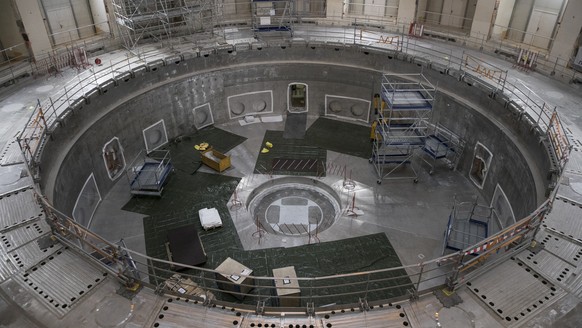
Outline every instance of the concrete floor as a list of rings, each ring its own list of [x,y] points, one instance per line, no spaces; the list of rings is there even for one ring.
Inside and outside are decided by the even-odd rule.
[[[385,232],[395,248],[403,264],[413,264],[441,255],[442,235],[454,195],[475,194],[475,189],[467,178],[443,168],[430,177],[425,166],[418,168],[420,183],[414,184],[409,180],[383,182],[380,186],[375,183],[376,177],[371,166],[366,160],[328,151],[328,162],[351,169],[353,178],[357,183],[357,206],[364,211],[364,215],[354,218],[342,216],[336,224],[338,228],[336,238],[344,238],[378,232]],[[67,69],[62,76],[26,80],[0,90],[0,147],[10,141],[29,116],[38,98],[45,98],[75,75],[76,71]],[[455,307],[441,310],[441,304],[432,296],[423,297],[419,302],[404,305],[413,327],[431,327],[436,325],[434,314],[438,310],[443,327],[504,327],[495,315],[470,293],[461,290],[459,294],[465,302]],[[131,198],[126,180],[121,179],[100,205],[91,224],[91,229],[112,242],[123,238],[130,249],[145,253],[143,233],[142,215],[119,210]],[[511,77],[520,79],[543,98],[556,105],[564,123],[574,140],[580,140],[582,133],[582,119],[580,115],[581,94],[579,85],[566,85],[536,73],[527,73],[511,68],[511,64],[500,58],[474,52],[481,57],[510,70]],[[249,139],[231,151],[233,167],[224,174],[240,177],[245,177],[252,173],[257,154],[265,130],[283,130],[283,123],[258,124],[242,127],[235,122],[219,126]],[[573,151],[571,160],[560,185],[559,194],[578,201],[582,200],[582,156],[580,151]],[[569,297],[555,303],[525,326],[530,327],[550,327],[580,301]],[[31,183],[30,178],[24,177],[22,164],[0,167],[0,192],[6,192]],[[155,296],[145,291],[139,306],[132,310],[139,314],[132,321],[135,327],[147,323],[145,318],[155,307]],[[94,312],[98,305],[109,306],[114,303],[102,301],[114,298],[114,287],[102,288],[95,302],[84,302],[83,308],[92,313],[88,316],[99,317]],[[233,213],[233,219],[247,222],[241,230],[251,229],[252,222],[246,217],[243,209]],[[287,246],[299,244],[305,240],[283,241],[268,238],[273,246]],[[87,320],[87,316],[73,315],[62,320],[66,325]],[[256,186],[243,180],[240,187],[243,194]],[[258,247],[256,241],[242,234],[248,248]],[[422,40],[425,46],[445,47],[445,44]],[[343,208],[347,206],[349,194],[345,193],[341,196]],[[456,52],[467,50],[456,46],[446,45],[447,49]],[[322,241],[331,240],[332,236],[323,233],[320,237]],[[97,324],[104,325],[103,319],[93,318]],[[332,184],[342,177],[329,177]],[[310,117],[308,124],[312,123],[317,117]],[[551,319],[552,313],[562,314],[554,316],[556,320]],[[213,172],[207,168],[203,168],[207,172]]]
[[[419,183],[413,183],[411,179],[386,180],[380,185],[376,184],[377,176],[373,167],[366,159],[328,151],[328,162],[340,167],[345,167],[357,184],[353,193],[341,188],[343,177],[332,174],[320,181],[333,187],[340,197],[343,212],[350,206],[354,192],[356,193],[356,206],[365,213],[355,218],[344,213],[340,216],[332,227],[318,234],[319,239],[323,242],[361,236],[381,232],[385,232],[394,247],[403,265],[410,265],[441,256],[443,251],[443,235],[455,196],[469,198],[473,195],[478,195],[478,191],[470,181],[458,172],[449,170],[445,165],[441,165],[435,173],[429,176],[429,167],[417,158],[413,164],[419,174]],[[126,179],[120,179],[113,190],[103,197],[103,201],[97,210],[90,226],[91,230],[111,241],[116,241],[123,238],[129,248],[145,254],[145,242],[142,222],[143,215],[120,210],[131,197]],[[260,123],[241,127],[237,122],[218,126],[225,130],[244,136],[247,140],[229,152],[233,167],[222,174],[243,178],[238,187],[238,197],[244,204],[252,190],[271,178],[265,175],[253,175],[254,165],[266,130],[283,130],[284,123]],[[250,213],[244,208],[232,208],[231,215],[245,250],[264,248],[302,246],[310,242],[308,236],[298,237],[275,235],[267,235],[259,240],[253,235],[257,230]],[[208,167],[201,167],[200,172],[217,173]],[[316,117],[310,117],[311,124]]]

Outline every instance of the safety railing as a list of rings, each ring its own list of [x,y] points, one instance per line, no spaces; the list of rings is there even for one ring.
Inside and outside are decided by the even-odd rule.
[[[350,273],[344,276],[356,279],[353,283],[359,286],[358,290],[351,292],[342,291],[345,285],[332,282],[339,276],[299,279],[307,281],[309,296],[303,296],[310,302],[314,302],[320,296],[328,293],[332,296],[347,295],[351,297],[360,297],[389,288],[393,281],[388,278],[377,277],[376,274],[404,270],[406,274],[398,274],[395,279],[409,278],[411,282],[395,284],[399,288],[408,288],[414,295],[422,291],[424,286],[436,286],[445,282],[444,278],[456,282],[482,264],[494,250],[526,243],[539,219],[545,214],[547,203],[531,215],[476,246],[478,251],[465,250],[451,255],[414,265],[369,272]],[[177,57],[175,53],[166,53],[158,51],[142,52],[138,56],[131,54],[122,59],[110,60],[109,65],[99,66],[82,72],[65,84],[64,89],[43,101],[39,101],[35,110],[18,138],[29,168],[36,167],[40,152],[47,137],[58,125],[59,121],[77,104],[93,92],[99,92],[101,85],[106,82],[121,79],[137,67],[167,56]],[[535,124],[541,126],[544,133],[549,133],[555,152],[560,154],[560,158],[567,158],[569,146],[555,110],[549,111],[547,104],[534,96],[522,84],[505,82],[503,86],[509,97],[519,99],[535,120]],[[103,246],[112,246],[108,242],[80,226],[51,207],[46,201],[42,200],[45,207],[53,213],[50,217],[54,232],[64,241],[68,241],[70,237],[81,245],[81,250],[89,249],[103,253]],[[452,69],[463,66],[463,55],[454,54],[452,50],[424,45],[401,34],[403,39],[402,49],[397,51],[407,56],[439,57],[438,62]],[[308,40],[325,41],[332,37],[337,41],[385,50],[385,45],[379,44],[375,45],[363,44],[358,39],[358,27],[351,28],[322,27],[308,26],[303,34]],[[163,268],[173,263],[143,255],[127,249],[127,253],[132,254],[141,273],[147,274],[148,280],[142,282],[154,285],[167,278],[168,270]],[[190,267],[203,275],[191,275],[192,279],[211,291],[215,282],[216,271],[206,269]],[[266,297],[271,287],[272,277],[253,277],[260,281],[258,298]],[[104,252],[115,262],[124,263],[115,259],[119,254]],[[120,278],[128,279],[123,273],[119,273]],[[466,259],[467,254],[478,256]]]
[[[422,57],[430,63],[446,66],[446,69],[456,68],[469,73],[488,84],[493,84],[498,90],[507,91],[511,99],[518,103],[530,119],[544,134],[551,130],[555,151],[561,161],[567,155],[565,150],[569,148],[566,136],[560,133],[558,116],[552,120],[554,110],[520,81],[508,82],[507,71],[474,56],[464,52],[460,55],[453,53],[453,49],[448,49],[407,37],[404,33],[408,24],[403,22],[397,23],[390,23],[378,38],[380,42],[370,43],[368,40],[370,33],[374,39],[374,30],[357,28],[358,18],[351,21],[354,27],[344,28],[306,25],[305,28],[298,28],[295,34],[309,41],[327,42],[331,41],[393,50],[412,56]],[[44,116],[46,123],[45,132],[50,132],[60,117],[67,114],[68,109],[80,99],[86,98],[89,93],[99,89],[101,84],[108,80],[115,80],[121,75],[129,73],[132,69],[139,65],[146,65],[150,61],[172,55],[170,52],[148,51],[146,45],[142,51],[138,50],[133,54],[128,53],[125,59],[110,60],[108,64],[100,67],[94,66],[82,72],[65,84],[63,88],[47,99],[43,100],[38,108],[42,109],[43,114],[34,113],[30,116]],[[369,19],[364,23],[372,25],[385,23],[385,20],[373,20]],[[22,140],[44,136],[23,136]],[[363,38],[364,34],[368,34],[368,38]],[[392,32],[393,34],[382,34]],[[385,40],[395,40],[389,42]]]
[[[437,258],[410,265],[355,272],[341,273],[330,276],[288,278],[299,283],[301,293],[292,297],[300,300],[301,308],[309,307],[331,309],[357,303],[377,301],[393,301],[416,297],[446,284],[451,291],[463,284],[471,276],[482,273],[482,269],[494,262],[497,257],[519,250],[528,245],[549,207],[549,199],[527,217],[470,248]],[[287,296],[276,296],[277,288],[273,283],[276,277],[264,276],[241,275],[242,280],[239,284],[219,277],[230,276],[233,272],[221,272],[216,270],[182,264],[148,256],[108,241],[79,224],[50,205],[46,199],[37,194],[36,199],[44,209],[53,234],[56,238],[99,263],[102,267],[115,275],[129,288],[135,288],[137,284],[148,286],[160,292],[203,301],[207,303],[232,305],[232,299],[215,299],[215,295],[225,292],[245,300],[235,303],[237,307],[253,309],[261,302],[273,305],[277,302],[267,303],[277,298],[281,300]],[[189,295],[168,288],[166,283],[175,274],[174,267],[182,268],[180,275],[184,280],[183,284],[202,290],[204,294]]]

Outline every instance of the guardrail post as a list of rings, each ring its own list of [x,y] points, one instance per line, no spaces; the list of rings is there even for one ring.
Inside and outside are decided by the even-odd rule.
[[[148,258],[147,260],[148,264],[148,267],[151,268],[152,275],[154,280],[154,284],[155,286],[159,286],[159,283],[157,278],[156,269],[153,263],[152,259]]]
[[[418,300],[419,296],[418,292],[420,288],[420,284],[422,280],[422,276],[424,272],[424,268],[425,264],[422,262],[418,265],[420,266],[420,270],[419,272],[417,281],[415,285],[412,289],[413,289],[410,294],[410,301],[414,301]]]
[[[68,105],[70,106],[70,100],[68,94],[68,92],[65,85],[64,87],[65,97],[66,97]]]
[[[45,117],[44,112],[43,110],[39,99],[37,99],[37,104],[40,118],[42,121],[46,132],[47,130],[48,132],[48,126]]]
[[[449,292],[453,292],[456,286],[456,281],[458,277],[460,270],[461,265],[462,265],[465,254],[463,251],[459,251],[460,254],[459,259],[455,267],[452,272],[452,275],[446,278],[446,284],[449,291]]]
[[[368,273],[366,276],[366,284],[365,297],[363,298],[367,299],[368,294],[369,290],[370,277],[371,273]]]

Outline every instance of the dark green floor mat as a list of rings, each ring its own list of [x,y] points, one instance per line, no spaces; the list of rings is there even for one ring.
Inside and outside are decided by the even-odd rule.
[[[261,147],[262,149],[267,141],[274,145],[267,154],[261,154],[258,148],[259,154],[255,167],[254,173],[259,174],[291,175],[312,176],[322,175],[326,159],[327,151],[323,149],[299,139],[284,139],[282,131],[275,131],[267,130]],[[316,161],[316,168],[311,167],[311,170],[306,170],[304,165],[313,165],[312,161]],[[282,166],[283,161],[288,161],[289,165]],[[294,161],[293,165],[289,164]]]
[[[222,200],[226,203],[241,179],[223,175],[199,172],[192,174],[187,174],[181,171],[178,171],[171,175],[167,184],[164,189],[161,197],[134,196],[121,208],[124,210],[149,215],[173,212],[181,212],[190,208],[197,203],[212,200]]]
[[[186,173],[192,173],[201,165],[200,151],[194,149],[194,146],[203,142],[207,143],[213,148],[222,153],[227,152],[246,140],[246,138],[226,131],[215,127],[208,127],[193,134],[181,137],[176,139],[170,144],[168,148],[172,157],[172,162],[176,170],[182,171]]]
[[[383,233],[331,242],[288,248],[277,248],[249,251],[242,250],[233,224],[228,215],[228,209],[217,202],[198,204],[202,207],[216,207],[223,219],[223,227],[205,232],[200,225],[197,210],[174,215],[158,215],[144,219],[144,227],[146,238],[146,248],[148,255],[167,259],[165,247],[167,231],[190,224],[196,224],[208,258],[203,267],[215,270],[228,256],[252,269],[254,276],[272,276],[272,269],[294,265],[298,277],[318,277],[402,266],[391,244]],[[317,306],[338,303],[344,304],[357,302],[359,298],[366,297],[370,300],[389,299],[405,295],[411,283],[404,270],[396,270],[391,272],[373,274],[368,281],[368,276],[337,278],[309,283],[299,283],[304,287],[318,287],[316,294],[320,295],[313,300]],[[256,287],[242,302],[248,304],[255,304],[258,299],[265,301],[267,305],[274,305],[272,285],[272,281],[256,281]],[[241,302],[230,294],[221,292],[214,292],[219,299],[236,303]],[[159,265],[158,275],[167,277],[171,274],[167,265]],[[208,278],[215,278],[210,274],[196,270],[185,271],[199,277],[203,274]],[[348,293],[358,293],[353,295],[326,297],[326,295]],[[193,277],[194,281],[200,284],[209,284],[198,277]],[[366,293],[366,289],[371,290],[378,289],[382,290]],[[218,288],[213,282],[210,288]],[[333,288],[328,285],[342,285]],[[305,289],[303,296],[308,296]],[[304,299],[302,306],[307,305]]]
[[[402,266],[391,244],[383,233],[337,241],[290,248],[278,248],[249,251],[243,251],[233,220],[230,216],[227,201],[239,182],[238,178],[221,175],[197,172],[191,175],[192,163],[198,153],[193,150],[193,145],[204,141],[214,145],[222,152],[245,140],[235,135],[225,136],[232,141],[222,140],[216,141],[212,138],[224,135],[222,130],[213,129],[195,137],[183,138],[181,142],[171,145],[172,155],[182,166],[170,178],[161,198],[151,197],[133,197],[122,209],[150,215],[143,220],[147,255],[156,258],[167,259],[166,245],[168,231],[191,224],[196,226],[207,255],[207,262],[202,266],[213,270],[229,256],[253,269],[253,276],[272,276],[272,269],[287,266],[294,266],[299,277],[317,277]],[[388,299],[405,295],[410,282],[402,269],[366,277],[352,277],[312,282],[307,286],[319,287],[314,293],[322,297],[312,299],[317,306],[335,303],[353,303],[358,301],[358,297],[366,297],[370,300]],[[284,139],[281,131],[267,131],[263,142],[270,141],[274,146],[268,154],[261,154],[256,165],[272,169],[273,161],[284,159],[304,160],[304,163],[321,165],[315,172],[322,172],[326,157],[326,150],[300,140]],[[209,207],[218,209],[223,222],[223,227],[207,231],[203,230],[200,224],[198,210]],[[268,305],[274,305],[272,290],[265,287],[272,286],[272,281],[263,281],[244,299],[244,303],[254,305],[259,298]],[[151,283],[162,283],[164,278],[172,274],[168,265],[156,264],[155,275],[163,278],[156,280],[150,270]],[[217,288],[216,283],[209,283],[200,277],[210,278],[211,274],[198,271],[187,272],[194,275],[193,280],[204,287]],[[240,302],[228,293],[216,292],[218,298],[225,301]],[[355,295],[329,297],[325,295],[346,293],[356,291]],[[311,172],[273,172],[277,174],[294,174],[306,175]],[[366,289],[382,289],[379,291],[366,293]],[[282,168],[298,171],[294,166]],[[343,286],[332,288],[326,286],[330,284]],[[302,295],[307,296],[308,291],[304,290]],[[390,280],[384,280],[391,277],[400,277]],[[306,299],[301,305],[306,306]]]
[[[307,116],[307,112],[303,113],[287,113],[285,121],[285,126],[283,136],[286,139],[303,139],[305,136],[306,130]]]
[[[370,142],[370,127],[320,117],[313,123],[307,131],[305,137],[304,142],[310,145],[316,146],[328,150],[364,158],[370,158],[371,154],[372,146]]]

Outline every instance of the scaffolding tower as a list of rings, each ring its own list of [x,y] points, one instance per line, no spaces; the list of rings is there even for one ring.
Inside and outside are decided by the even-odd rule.
[[[281,31],[289,32],[292,37],[293,31],[293,14],[295,11],[295,0],[252,0],[252,28],[254,32]]]
[[[197,32],[213,31],[215,17],[220,14],[216,1],[202,0],[112,0],[117,27],[125,48],[132,51],[140,41],[148,40],[156,42],[167,40],[172,37],[187,35]]]
[[[382,78],[380,95],[382,102],[372,133],[373,137],[372,155],[368,162],[373,164],[378,176],[377,184],[381,184],[384,179],[413,179],[414,183],[418,182],[418,175],[412,164],[412,160],[416,150],[424,147],[427,134],[428,122],[431,116],[436,92],[436,87],[426,79],[425,75],[421,74],[384,74]],[[405,166],[410,166],[412,173],[408,174],[394,174]]]

